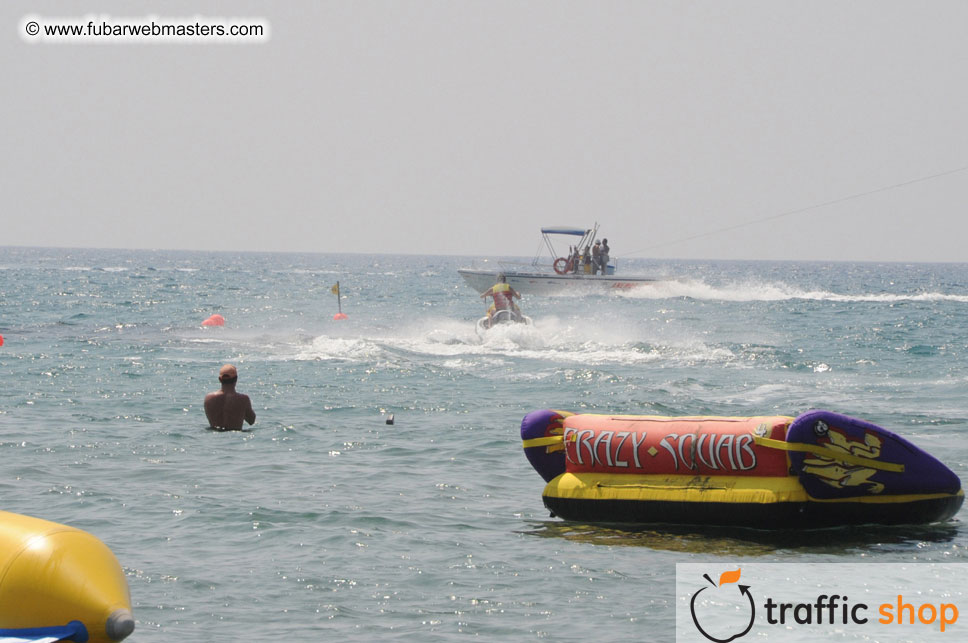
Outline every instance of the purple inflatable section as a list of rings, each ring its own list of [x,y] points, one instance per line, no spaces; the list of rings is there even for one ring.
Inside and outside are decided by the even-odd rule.
[[[545,481],[549,482],[565,471],[565,454],[563,449],[552,450],[545,446],[536,446],[532,447],[525,447],[525,454],[535,470],[543,477]],[[555,435],[560,435],[560,432],[556,434],[549,432],[553,428],[560,428],[563,415],[553,410],[538,410],[530,413],[523,418],[521,426],[521,437],[523,441]]]
[[[955,494],[961,487],[960,479],[943,463],[903,438],[883,428],[865,421],[823,410],[811,410],[797,417],[788,429],[786,442],[820,446],[835,452],[848,453],[874,462],[892,465],[903,465],[903,471],[882,470],[803,452],[790,451],[791,467],[810,496],[820,499],[829,499],[868,496],[888,496],[902,494]]]

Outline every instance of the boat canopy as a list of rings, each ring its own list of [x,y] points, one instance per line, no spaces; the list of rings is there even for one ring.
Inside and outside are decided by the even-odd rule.
[[[542,234],[558,234],[580,236],[584,236],[588,231],[584,229],[571,228],[565,227],[546,227],[541,229]]]
[[[568,260],[575,248],[580,253],[590,249],[598,230],[598,225],[597,221],[592,229],[582,229],[571,227],[557,226],[541,228],[542,235],[544,244],[550,254],[553,263],[561,259]],[[552,239],[549,235],[567,235],[579,237],[576,243],[569,247],[569,257],[563,257],[555,250]],[[532,263],[537,268],[541,260],[539,245],[539,252]]]

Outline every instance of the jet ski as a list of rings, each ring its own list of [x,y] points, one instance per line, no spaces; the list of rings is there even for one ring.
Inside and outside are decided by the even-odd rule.
[[[533,325],[533,320],[517,311],[509,309],[505,309],[494,312],[490,317],[484,316],[477,321],[476,328],[477,334],[482,337],[491,329],[499,326],[511,324],[524,324],[529,326]]]

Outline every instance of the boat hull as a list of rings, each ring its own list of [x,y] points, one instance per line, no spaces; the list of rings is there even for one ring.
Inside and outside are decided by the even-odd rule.
[[[458,272],[468,285],[479,293],[483,293],[497,282],[500,275],[504,275],[508,284],[521,294],[544,295],[597,292],[624,291],[654,284],[660,280],[653,278],[609,275],[559,274],[539,271],[499,271],[491,270],[459,269]]]

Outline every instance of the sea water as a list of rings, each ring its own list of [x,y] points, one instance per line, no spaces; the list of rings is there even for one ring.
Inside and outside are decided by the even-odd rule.
[[[815,407],[855,415],[900,433],[968,479],[968,264],[618,261],[619,271],[664,277],[654,288],[607,295],[524,297],[522,307],[535,325],[494,329],[482,339],[474,330],[485,305],[455,272],[471,258],[0,248],[0,455],[0,508],[87,529],[108,544],[127,573],[137,625],[132,641],[503,640],[674,640],[676,562],[966,562],[965,509],[947,525],[843,529],[795,533],[674,527],[626,528],[570,523],[550,517],[540,501],[543,483],[522,454],[519,432],[521,417],[535,409],[641,414],[794,415]],[[239,366],[239,390],[250,395],[259,419],[250,432],[208,431],[201,403],[226,361]],[[338,280],[347,320],[333,321]],[[214,312],[225,316],[225,327],[200,326]]]

